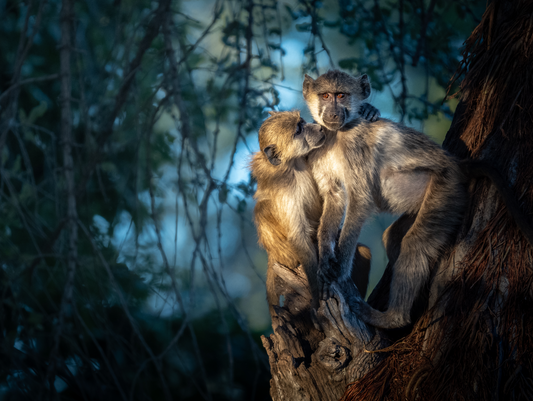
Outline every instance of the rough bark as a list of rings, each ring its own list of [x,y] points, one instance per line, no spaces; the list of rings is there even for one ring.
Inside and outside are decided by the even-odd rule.
[[[315,320],[322,323],[309,328],[288,303],[272,318],[278,327],[273,335],[262,340],[269,355],[272,373],[271,394],[273,399],[333,400],[341,398],[346,384],[351,382],[344,395],[344,400],[533,400],[533,366],[531,362],[533,346],[533,251],[520,227],[532,224],[533,198],[533,164],[530,159],[533,154],[533,142],[530,137],[533,130],[533,2],[524,0],[512,2],[494,0],[489,4],[481,22],[466,42],[463,60],[457,74],[464,77],[461,86],[461,100],[444,144],[445,148],[459,159],[480,159],[488,162],[504,176],[518,205],[514,205],[523,216],[517,223],[490,178],[472,178],[470,184],[470,201],[463,224],[450,248],[433,266],[434,274],[429,284],[427,301],[419,303],[414,326],[402,332],[375,332],[342,307],[356,289],[346,284],[338,286],[335,298],[321,305]],[[369,299],[376,308],[386,304],[391,268],[390,264],[382,280]],[[398,340],[384,352],[367,353],[383,349],[389,340]]]
[[[322,301],[318,311],[310,310],[308,306],[311,300],[305,276],[302,270],[292,271],[276,264],[276,273],[289,285],[285,287],[285,302],[283,307],[275,307],[275,313],[272,318],[275,331],[269,338],[262,336],[263,344],[268,353],[272,376],[271,385],[271,395],[274,400],[339,400],[348,384],[362,377],[382,359],[384,353],[373,351],[386,348],[390,344],[386,337],[351,314],[347,305],[351,296],[359,296],[358,290],[351,280],[343,283],[335,283],[332,288],[334,296],[326,302]]]

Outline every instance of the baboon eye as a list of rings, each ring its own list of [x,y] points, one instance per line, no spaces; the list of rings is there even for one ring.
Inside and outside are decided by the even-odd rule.
[[[302,122],[300,121],[297,125],[296,130],[294,136],[297,136],[301,134],[302,130]]]
[[[338,93],[337,96],[338,99],[341,99],[345,97],[345,94],[343,93]]]
[[[329,94],[327,93],[326,93],[322,95],[323,99],[328,99],[329,98]]]

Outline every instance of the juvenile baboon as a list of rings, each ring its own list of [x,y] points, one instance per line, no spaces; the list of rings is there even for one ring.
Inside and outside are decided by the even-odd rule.
[[[257,190],[254,197],[256,201],[254,217],[260,243],[268,252],[267,289],[267,299],[270,307],[279,303],[279,296],[275,287],[275,276],[270,266],[277,262],[294,270],[301,263],[306,273],[312,295],[316,294],[316,277],[317,255],[313,239],[322,209],[320,198],[316,194],[316,186],[309,172],[304,157],[313,149],[320,147],[324,142],[325,137],[321,125],[305,123],[297,111],[274,113],[265,120],[259,131],[259,139],[260,151],[254,154],[251,164],[252,175],[257,180]]]
[[[315,124],[307,124],[297,111],[274,112],[264,122],[259,131],[259,140],[260,150],[254,154],[250,165],[253,175],[257,182],[257,190],[255,194],[256,203],[254,215],[260,243],[266,250],[268,254],[267,287],[267,299],[272,312],[272,306],[279,304],[280,289],[276,287],[276,275],[272,266],[275,262],[295,270],[301,263],[308,278],[311,293],[317,304],[317,265],[316,232],[322,212],[322,201],[308,167],[305,157],[311,150],[318,148],[324,143],[325,137],[322,126]],[[355,273],[354,281],[362,293],[366,292],[370,262],[370,250],[360,244],[357,251],[359,269]],[[369,118],[374,118],[378,111],[368,104],[364,109]]]
[[[306,75],[303,85],[303,94],[315,122],[323,126],[326,137],[324,145],[309,154],[308,159],[312,173],[324,202],[324,209],[318,230],[319,269],[319,281],[326,284],[333,280],[345,280],[349,275],[355,248],[363,223],[371,214],[381,211],[412,216],[413,222],[403,238],[393,271],[388,308],[385,313],[375,310],[362,300],[357,306],[357,311],[363,320],[377,327],[388,328],[402,327],[410,322],[409,312],[416,296],[429,277],[430,264],[447,244],[460,223],[466,204],[466,180],[456,162],[441,148],[420,132],[383,118],[371,124],[359,117],[360,103],[370,95],[371,87],[366,74],[356,78],[334,69],[314,80]],[[338,244],[338,271],[329,263],[335,259],[335,240],[344,216],[344,221]]]

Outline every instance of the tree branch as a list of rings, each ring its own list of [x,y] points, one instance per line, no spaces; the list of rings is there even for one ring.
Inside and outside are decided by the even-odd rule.
[[[41,76],[43,77],[30,78],[16,82],[5,90],[0,96],[0,102],[13,90],[18,88],[24,85],[29,84],[57,79],[61,75],[57,74],[49,74],[51,75]]]
[[[74,173],[74,166],[72,154],[72,125],[71,96],[71,70],[70,61],[72,44],[71,33],[71,21],[73,17],[72,0],[63,0],[61,12],[61,34],[60,57],[61,89],[61,133],[63,152],[63,167],[66,187],[67,205],[68,248],[67,269],[67,277],[59,311],[58,326],[55,334],[53,347],[50,356],[50,360],[47,372],[47,378],[51,392],[55,393],[55,366],[61,335],[64,328],[67,308],[72,306],[74,279],[77,260],[77,210],[75,194]]]
[[[428,7],[427,13],[422,13],[422,26],[420,36],[415,53],[412,59],[412,66],[415,67],[417,66],[421,53],[424,47],[426,42],[428,25],[432,18],[434,9],[436,4],[436,0],[431,0],[430,4]],[[422,3],[422,10],[423,8],[423,1]]]
[[[406,113],[406,108],[407,88],[405,72],[405,63],[404,24],[404,0],[399,0],[399,36],[400,52],[399,63],[400,77],[402,90],[400,96],[401,118],[400,122],[404,120]]]
[[[167,11],[170,4],[170,0],[161,0],[153,18],[148,25],[145,36],[139,46],[136,56],[130,64],[123,83],[116,98],[113,110],[108,119],[103,132],[98,139],[97,153],[92,156],[88,161],[80,179],[78,184],[75,189],[75,195],[77,199],[84,193],[86,185],[96,166],[104,158],[103,146],[113,133],[113,125],[118,113],[124,104],[126,100],[134,78],[139,69],[144,55],[159,32],[164,16]],[[51,249],[55,243],[66,223],[62,221],[53,231],[54,234],[48,244]],[[0,137],[0,151],[2,147],[5,134]],[[32,262],[31,266],[34,267],[38,261],[37,257]]]
[[[237,137],[236,137],[230,158],[230,162],[223,179],[224,183],[227,182],[230,173],[234,163],[234,159],[239,140],[242,136],[242,128],[245,122],[246,114],[247,97],[249,90],[249,81],[251,73],[252,48],[253,32],[252,28],[253,26],[253,9],[254,5],[253,0],[248,0],[247,2],[246,9],[248,13],[248,21],[245,32],[246,46],[246,58],[242,66],[244,69],[244,80],[241,97],[239,119],[237,129]]]
[[[170,0],[161,0],[156,11],[154,16],[146,28],[146,33],[140,43],[135,57],[129,65],[122,84],[115,99],[115,103],[111,112],[102,130],[102,134],[97,139],[97,153],[88,161],[88,165],[85,169],[82,177],[76,189],[76,193],[81,194],[95,167],[103,158],[104,153],[102,150],[104,145],[111,136],[113,132],[114,123],[129,94],[131,86],[141,65],[144,56],[159,33],[160,27],[162,26],[165,16],[170,11]]]
[[[153,362],[160,377],[165,396],[168,401],[173,400],[164,377],[160,360],[156,357],[140,331],[137,323],[131,314],[123,294],[115,279],[112,271],[108,263],[97,246],[92,237],[90,232],[80,220],[77,222],[85,236],[92,246],[93,250],[104,267],[110,280],[111,284],[117,295],[121,306],[134,332],[152,361]]]

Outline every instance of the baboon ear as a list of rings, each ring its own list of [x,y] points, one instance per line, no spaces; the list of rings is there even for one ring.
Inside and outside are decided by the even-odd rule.
[[[275,166],[281,164],[281,160],[277,157],[275,145],[268,145],[264,150],[264,152],[268,159],[271,164]]]
[[[306,97],[309,93],[312,87],[313,82],[314,84],[314,79],[309,76],[310,75],[305,74],[303,84],[303,96]]]
[[[371,87],[369,79],[367,75],[368,74],[363,74],[360,78],[360,82],[362,99],[365,99],[369,97],[371,92]]]
[[[271,116],[275,115],[277,112],[278,111],[272,110],[267,112],[269,113],[268,114]]]

